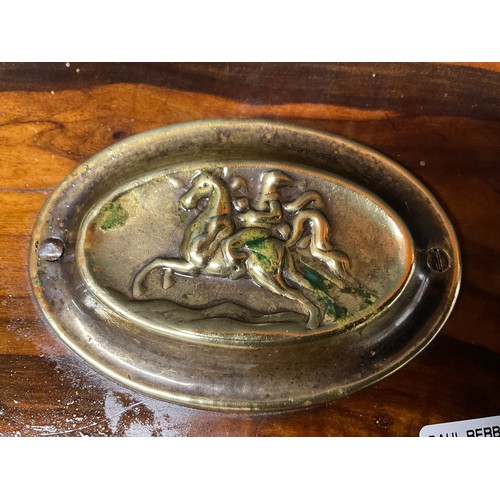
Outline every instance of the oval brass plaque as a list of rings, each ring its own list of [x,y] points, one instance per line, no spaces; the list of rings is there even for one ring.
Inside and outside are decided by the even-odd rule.
[[[460,260],[457,242],[449,221],[431,194],[404,169],[376,152],[343,138],[291,125],[251,120],[219,120],[188,123],[152,131],[124,140],[84,163],[54,192],[42,212],[34,232],[30,268],[35,294],[48,321],[71,348],[102,372],[131,387],[164,399],[194,406],[225,409],[264,410],[300,407],[333,399],[373,383],[392,372],[416,355],[437,333],[451,311],[457,295],[460,278]]]

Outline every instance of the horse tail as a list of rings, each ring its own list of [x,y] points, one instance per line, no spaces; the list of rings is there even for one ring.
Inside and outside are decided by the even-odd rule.
[[[350,264],[346,255],[341,252],[334,250],[330,242],[330,227],[327,219],[321,212],[314,210],[305,210],[298,213],[293,219],[291,236],[286,243],[286,247],[289,248],[297,244],[303,235],[307,222],[311,230],[311,237],[309,246],[312,255],[326,264],[333,275],[338,278],[348,283],[352,283],[353,281],[349,273]]]
[[[320,193],[316,191],[308,191],[303,193],[299,196],[293,201],[288,203],[283,204],[284,210],[288,212],[299,212],[307,206],[314,202],[315,209],[324,209],[325,205],[324,201]]]
[[[292,222],[292,227],[291,236],[286,243],[287,248],[294,246],[302,236],[304,232],[306,222],[308,222],[311,228],[312,241],[311,242],[314,246],[324,251],[330,251],[332,248],[329,242],[330,232],[330,227],[327,219],[321,212],[314,210],[304,210],[297,213]]]

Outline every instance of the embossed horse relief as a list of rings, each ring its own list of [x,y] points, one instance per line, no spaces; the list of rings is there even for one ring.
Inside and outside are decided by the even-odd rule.
[[[325,202],[319,191],[307,190],[305,183],[279,170],[269,170],[261,174],[256,200],[248,199],[248,184],[244,177],[234,175],[226,180],[227,171],[220,169],[213,171],[205,170],[195,173],[190,182],[190,188],[177,199],[182,221],[188,213],[196,213],[185,225],[184,233],[179,245],[179,256],[157,257],[140,269],[134,277],[132,294],[135,300],[144,296],[146,279],[153,270],[161,269],[163,273],[162,287],[166,290],[174,285],[176,276],[195,278],[204,275],[215,279],[238,280],[249,278],[259,287],[295,302],[306,316],[306,329],[315,329],[324,324],[333,322],[346,313],[346,309],[335,303],[330,291],[334,286],[346,293],[362,294],[373,302],[375,297],[359,289],[349,270],[349,260],[346,254],[333,248],[331,224],[324,212]]]

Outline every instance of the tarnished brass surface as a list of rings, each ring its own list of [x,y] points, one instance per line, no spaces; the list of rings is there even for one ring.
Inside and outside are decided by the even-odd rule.
[[[188,123],[156,130],[127,139],[85,162],[55,191],[42,212],[34,232],[30,267],[35,294],[48,321],[66,343],[102,372],[138,390],[182,404],[223,409],[266,410],[305,406],[332,399],[366,386],[393,372],[417,354],[436,335],[454,306],[460,281],[460,260],[457,242],[449,221],[430,193],[404,169],[375,151],[340,137],[286,124],[248,120],[217,120]]]

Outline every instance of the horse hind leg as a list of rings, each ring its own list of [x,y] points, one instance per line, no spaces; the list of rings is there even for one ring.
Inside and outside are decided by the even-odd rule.
[[[286,260],[284,276],[289,281],[297,285],[310,291],[317,300],[323,304],[326,304],[323,320],[326,321],[331,322],[336,320],[336,313],[333,307],[328,307],[328,304],[333,304],[332,298],[323,290],[313,287],[312,283],[305,278],[297,269],[293,260],[293,258],[289,251],[286,251]]]
[[[165,270],[163,278],[162,286],[165,290],[174,284],[173,275],[174,272],[189,276],[194,276],[198,270],[196,266],[190,262],[179,259],[169,259],[157,258],[141,269],[134,279],[132,289],[132,294],[133,298],[139,298],[144,292],[144,288],[143,283],[148,274],[155,269],[161,268]]]
[[[299,291],[287,285],[280,274],[270,274],[265,272],[262,268],[250,267],[248,270],[248,274],[253,278],[256,283],[278,295],[285,297],[294,301],[298,302],[307,315],[308,319],[306,326],[309,329],[314,329],[318,327],[320,322],[319,311],[317,307],[313,304]]]

